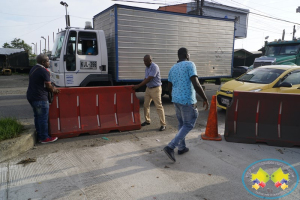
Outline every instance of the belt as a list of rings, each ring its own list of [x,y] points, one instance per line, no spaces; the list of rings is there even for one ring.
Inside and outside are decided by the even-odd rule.
[[[161,86],[155,86],[153,87],[147,87],[151,89],[159,87]]]

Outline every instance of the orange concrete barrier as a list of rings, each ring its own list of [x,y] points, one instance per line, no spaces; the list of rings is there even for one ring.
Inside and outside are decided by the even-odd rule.
[[[205,133],[201,133],[201,138],[204,140],[208,140],[221,141],[222,139],[222,138],[218,132],[218,127],[217,112],[216,99],[216,95],[213,95],[211,103],[210,108],[209,114],[206,127]]]
[[[224,134],[226,141],[232,142],[253,143],[261,142],[277,146],[300,146],[300,125],[299,121],[300,117],[300,95],[294,94],[265,93],[255,92],[245,92],[235,91],[233,97],[234,95],[231,105],[227,109],[226,113],[225,130],[225,134]]]
[[[64,138],[77,136],[83,133],[93,134],[106,133],[114,130],[123,131],[136,130],[141,128],[139,109],[139,101],[136,96],[134,90],[132,90],[132,86],[119,86],[115,87],[91,87],[69,88],[60,88],[61,92],[55,95],[49,110],[49,134],[54,137]]]

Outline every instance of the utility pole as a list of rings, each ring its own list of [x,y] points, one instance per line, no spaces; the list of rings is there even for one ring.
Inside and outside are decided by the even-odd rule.
[[[37,54],[35,52],[35,45],[36,44],[32,43],[34,46],[33,50],[33,54]]]
[[[300,13],[300,6],[296,9],[296,13]],[[295,28],[295,24],[294,26],[293,34],[293,38],[294,40],[294,35],[296,31]]]
[[[46,48],[47,50],[46,45],[46,38],[42,36],[40,37],[45,40],[45,53],[44,53],[45,55],[47,51]]]
[[[296,39],[295,38],[295,36],[294,38],[296,31],[295,26],[294,24],[293,31],[293,35],[292,40]]]
[[[201,0],[201,5],[200,12],[200,16],[203,16],[203,12],[204,0]]]
[[[199,0],[196,0],[197,7],[196,10],[196,15],[199,15]]]

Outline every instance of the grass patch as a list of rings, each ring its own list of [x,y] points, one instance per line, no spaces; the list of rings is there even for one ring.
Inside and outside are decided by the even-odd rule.
[[[12,75],[16,75],[29,76],[29,72],[12,72]]]
[[[24,129],[23,125],[14,118],[1,118],[0,121],[0,141],[2,141],[8,139],[14,138],[19,136],[20,134]]]

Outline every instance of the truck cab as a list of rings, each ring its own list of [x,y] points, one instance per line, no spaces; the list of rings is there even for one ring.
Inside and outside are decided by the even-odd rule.
[[[60,87],[88,86],[100,81],[109,81],[108,69],[107,50],[104,32],[101,30],[84,29],[74,28],[67,28],[67,29],[58,33],[57,34],[50,59],[51,82]]]
[[[265,47],[266,51],[264,56],[255,59],[253,66],[251,66],[251,68],[255,68],[260,66],[269,65],[300,65],[300,40],[293,40],[291,41],[277,41],[268,43]]]

